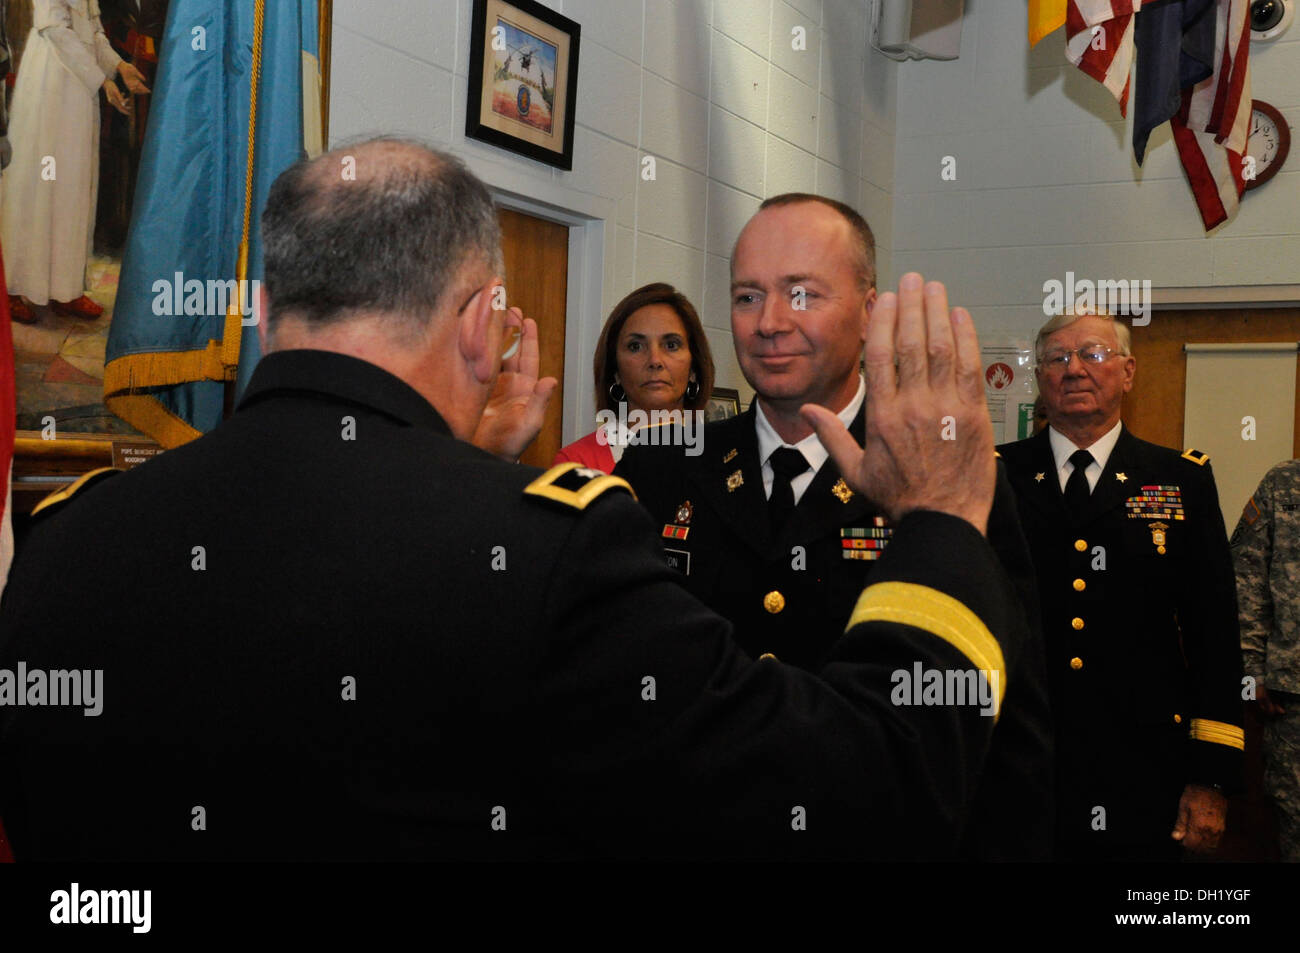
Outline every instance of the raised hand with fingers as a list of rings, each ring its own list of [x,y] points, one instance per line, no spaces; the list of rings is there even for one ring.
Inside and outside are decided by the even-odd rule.
[[[925,283],[918,273],[909,273],[901,278],[897,295],[886,293],[878,297],[868,325],[865,352],[867,387],[864,446],[859,448],[835,413],[811,403],[800,408],[850,485],[875,502],[896,522],[913,510],[933,510],[964,518],[984,534],[992,506],[997,474],[992,427],[982,387],[979,346],[970,315],[960,308],[949,311],[946,291],[940,282]]]
[[[502,363],[502,368],[472,441],[478,447],[512,462],[518,458],[541,430],[549,400],[559,382],[553,376],[539,379],[540,359],[537,325],[535,321],[524,317],[520,308],[511,307],[505,319],[508,341],[517,339],[517,345],[512,345]]]

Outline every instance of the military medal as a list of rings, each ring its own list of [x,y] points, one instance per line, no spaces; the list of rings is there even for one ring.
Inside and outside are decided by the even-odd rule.
[[[1039,472],[1034,475],[1034,480],[1041,483],[1045,477],[1045,472]]]
[[[877,516],[872,519],[873,526],[867,527],[845,527],[840,530],[842,558],[849,560],[866,560],[873,561],[879,559],[893,534],[893,529],[884,517]]]
[[[838,498],[842,503],[847,504],[853,496],[853,492],[848,486],[842,477],[840,478],[831,489],[832,494]]]
[[[1137,496],[1129,498],[1125,503],[1128,518],[1151,519],[1165,519],[1177,521],[1185,520],[1185,514],[1180,487],[1176,485],[1144,485]]]
[[[1162,555],[1166,553],[1166,532],[1168,525],[1162,522],[1154,522],[1149,524],[1152,536],[1153,545],[1155,545],[1158,553]]]
[[[726,480],[726,485],[728,492],[733,492],[738,488],[743,485],[743,476],[741,471],[737,470],[730,474]]]
[[[1124,472],[1119,472],[1115,474],[1116,480],[1122,483],[1127,481],[1127,476]]]
[[[683,540],[687,539],[689,532],[689,524],[693,515],[693,506],[689,500],[678,506],[675,513],[676,523],[668,523],[663,526],[662,536],[667,539],[678,539]]]

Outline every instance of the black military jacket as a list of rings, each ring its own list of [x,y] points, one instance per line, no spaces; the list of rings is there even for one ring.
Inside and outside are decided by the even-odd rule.
[[[567,465],[545,472],[502,462],[451,436],[437,412],[408,385],[369,363],[333,353],[289,350],[262,360],[236,413],[209,435],[88,487],[42,513],[17,559],[0,608],[0,671],[102,670],[102,712],[89,718],[77,705],[0,705],[0,807],[18,858],[453,858],[618,856],[949,857],[957,850],[960,808],[972,798],[994,729],[975,707],[890,705],[890,673],[918,664],[938,670],[972,666],[975,655],[1013,681],[1026,663],[1025,635],[1013,619],[1011,586],[985,539],[965,522],[937,513],[914,513],[902,522],[874,577],[894,588],[869,590],[820,675],[749,658],[732,642],[730,625],[690,596],[664,562],[656,530],[618,479]]]
[[[738,642],[754,658],[770,654],[785,663],[816,671],[848,621],[863,585],[876,580],[877,557],[889,550],[894,532],[873,502],[847,489],[833,460],[826,460],[801,498],[779,539],[772,539],[757,443],[753,405],[743,415],[705,425],[701,454],[688,457],[670,434],[660,437],[661,446],[628,446],[614,472],[628,480],[660,531],[668,562],[684,574],[686,589],[734,624]],[[1034,575],[1009,484],[1001,470],[987,537],[1014,584],[1016,596],[1012,606],[1031,649],[1018,681],[1009,685],[980,806],[974,810],[984,818],[968,832],[964,854],[985,859],[1039,859],[1050,853],[1052,815],[1051,732]],[[863,409],[848,428],[860,445],[864,431]],[[937,559],[955,559],[941,542],[932,555]]]
[[[1062,839],[1123,845],[1168,843],[1181,790],[1188,781],[1234,789],[1240,784],[1242,744],[1241,664],[1233,568],[1211,468],[1205,455],[1192,450],[1182,453],[1137,439],[1124,428],[1083,513],[1067,513],[1047,432],[1001,447],[1037,570],[1061,774],[1057,809]],[[1105,807],[1105,831],[1096,828],[1096,807]]]

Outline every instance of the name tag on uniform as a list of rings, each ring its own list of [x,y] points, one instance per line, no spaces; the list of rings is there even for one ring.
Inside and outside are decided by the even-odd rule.
[[[690,553],[686,551],[665,548],[666,562],[670,567],[679,571],[684,575],[690,576]]]

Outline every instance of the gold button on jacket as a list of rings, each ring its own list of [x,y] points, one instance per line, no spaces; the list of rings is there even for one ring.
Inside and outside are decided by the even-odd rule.
[[[1071,622],[1073,629],[1078,630],[1082,630],[1085,624],[1083,619],[1079,617],[1074,617]]]
[[[775,614],[781,612],[784,608],[786,603],[785,598],[779,591],[773,590],[765,595],[763,601],[764,608],[770,613]]]
[[[1073,657],[1070,662],[1070,667],[1074,670],[1079,670],[1083,667],[1083,663],[1082,659],[1078,657]]]

